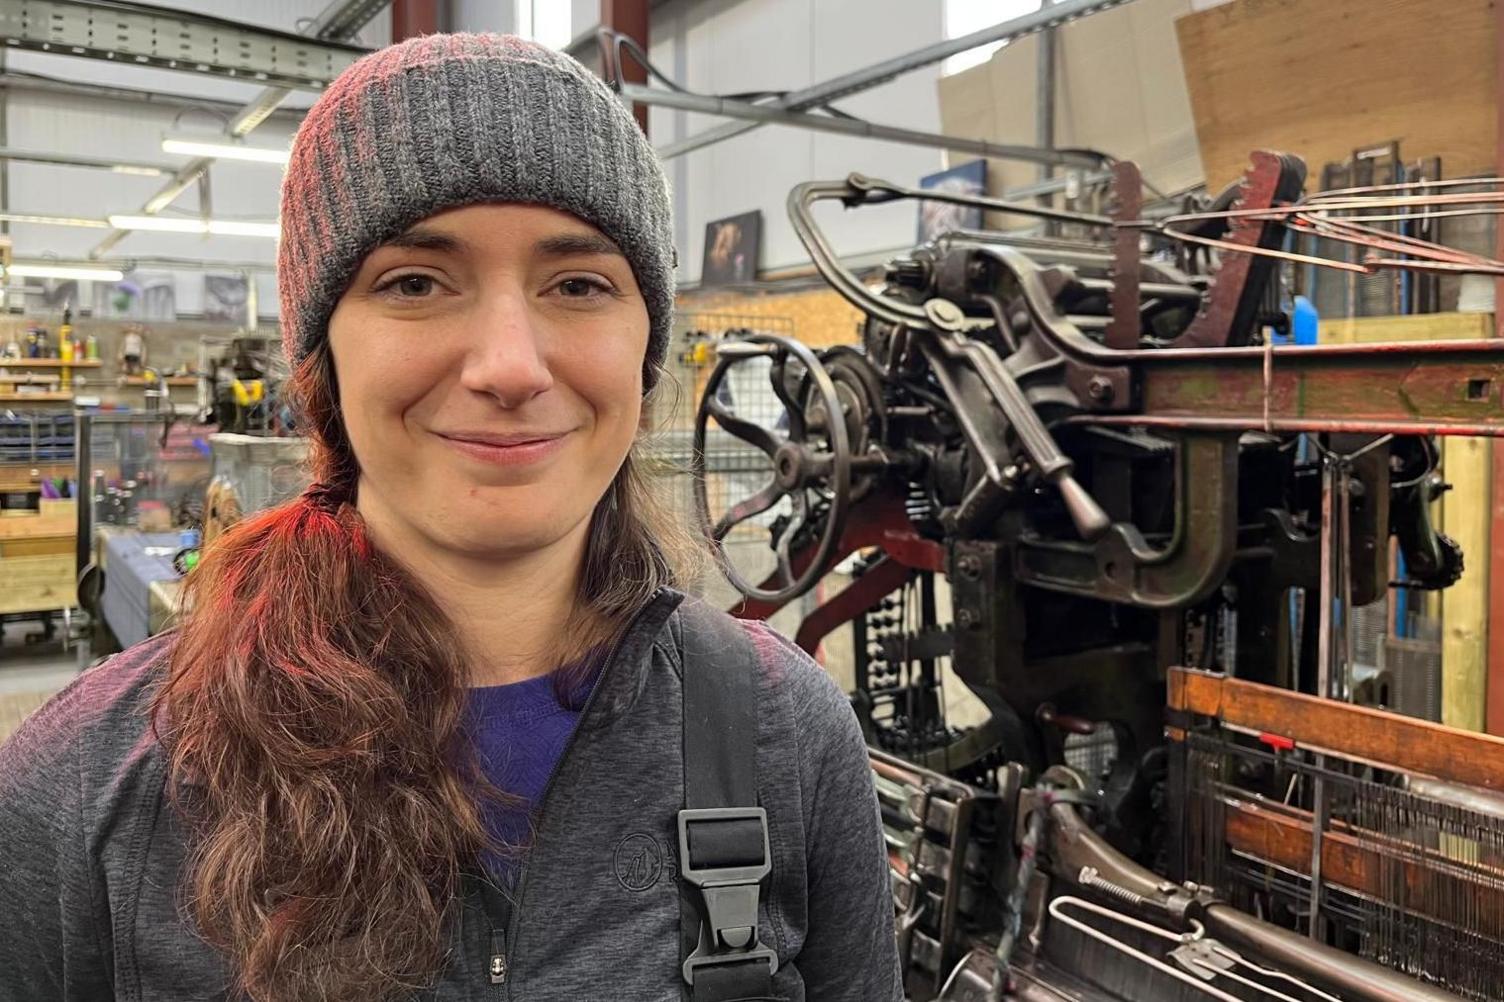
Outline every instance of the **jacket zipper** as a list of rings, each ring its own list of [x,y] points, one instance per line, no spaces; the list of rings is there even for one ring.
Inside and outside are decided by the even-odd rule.
[[[519,871],[514,902],[507,912],[504,923],[491,929],[491,953],[487,967],[487,976],[497,998],[510,999],[508,944],[515,947],[521,926],[520,917],[530,867],[525,862]],[[581,710],[579,720],[546,782],[538,801],[540,814],[553,787],[556,777],[573,748],[581,728],[586,722],[621,647],[646,612],[655,605],[664,591],[660,587],[633,616],[616,638],[602,663],[601,670]]]
[[[502,986],[507,982],[508,965],[505,929],[492,927],[490,935],[491,955],[489,959],[487,971],[490,983],[493,987],[493,995],[498,998],[502,997],[505,990]]]

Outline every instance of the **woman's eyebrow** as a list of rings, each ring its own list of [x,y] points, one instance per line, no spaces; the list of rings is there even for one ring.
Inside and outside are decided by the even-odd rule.
[[[604,235],[593,233],[573,233],[548,237],[535,242],[533,249],[535,254],[548,257],[562,257],[582,255],[600,255],[625,256],[616,243]]]
[[[381,247],[425,250],[446,253],[459,254],[464,252],[468,246],[458,237],[439,232],[420,229],[412,229],[384,242]]]

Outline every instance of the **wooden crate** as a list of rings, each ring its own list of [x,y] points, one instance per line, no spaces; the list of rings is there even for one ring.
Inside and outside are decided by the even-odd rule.
[[[42,500],[40,512],[22,514],[0,519],[0,613],[35,612],[66,608],[76,604],[76,506],[73,500]]]
[[[77,605],[75,556],[70,553],[0,557],[0,613],[35,612],[68,608]]]

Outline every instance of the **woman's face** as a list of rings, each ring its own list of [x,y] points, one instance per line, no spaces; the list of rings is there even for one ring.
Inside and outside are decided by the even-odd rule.
[[[582,541],[590,514],[618,471],[638,430],[649,317],[628,259],[598,229],[568,214],[539,206],[488,204],[454,209],[431,216],[368,255],[330,318],[329,330],[343,419],[360,468],[359,509],[375,527],[472,556],[508,556],[538,550],[568,538]]]

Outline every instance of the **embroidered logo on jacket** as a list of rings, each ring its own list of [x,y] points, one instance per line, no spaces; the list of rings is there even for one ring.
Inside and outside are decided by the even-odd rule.
[[[658,882],[664,867],[664,854],[657,840],[645,833],[635,833],[627,836],[618,843],[614,857],[614,873],[623,887],[632,891],[645,891]]]

